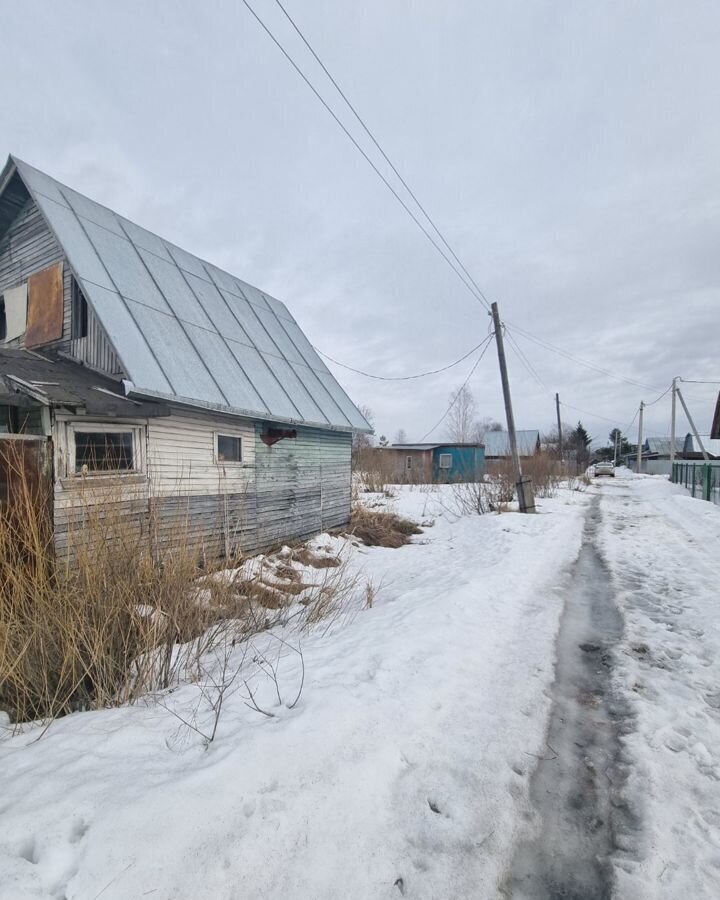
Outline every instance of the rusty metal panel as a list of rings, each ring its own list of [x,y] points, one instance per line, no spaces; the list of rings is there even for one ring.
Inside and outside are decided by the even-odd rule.
[[[27,348],[39,346],[62,338],[63,328],[63,262],[58,263],[30,276],[28,280],[28,317],[25,344]]]

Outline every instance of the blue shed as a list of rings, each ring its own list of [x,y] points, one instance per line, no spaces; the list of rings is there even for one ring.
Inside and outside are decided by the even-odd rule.
[[[451,482],[469,482],[482,478],[485,467],[484,445],[480,443],[449,443],[440,444],[433,443],[423,444],[395,444],[385,450],[392,452],[397,461],[395,477],[399,481],[444,483]]]

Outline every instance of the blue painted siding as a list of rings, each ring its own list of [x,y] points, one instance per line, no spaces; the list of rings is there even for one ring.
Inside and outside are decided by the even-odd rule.
[[[452,445],[433,448],[433,482],[469,481],[483,476],[485,467],[484,452],[483,447],[467,447]],[[449,454],[451,458],[450,469],[440,467],[440,457],[444,454]]]

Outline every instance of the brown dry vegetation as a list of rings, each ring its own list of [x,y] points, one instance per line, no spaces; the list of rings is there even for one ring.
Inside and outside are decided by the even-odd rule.
[[[151,519],[148,534],[129,527],[116,502],[123,486],[105,481],[105,488],[78,492],[76,505],[77,521],[83,526],[71,533],[71,564],[56,560],[46,498],[24,476],[21,464],[13,474],[13,512],[4,505],[0,517],[0,708],[15,722],[48,719],[74,711],[135,702],[140,697],[184,680],[202,677],[201,657],[294,617],[299,630],[326,619],[328,626],[364,603],[362,577],[349,574],[345,562],[298,549],[288,558],[270,557],[251,578],[238,569],[229,577],[202,575],[198,568],[200,556],[189,522],[161,535]],[[292,559],[317,569],[317,577],[305,584]]]
[[[409,543],[412,535],[422,534],[422,530],[414,523],[393,513],[367,509],[358,503],[353,510],[349,532],[368,546],[379,546],[391,548],[397,548]]]

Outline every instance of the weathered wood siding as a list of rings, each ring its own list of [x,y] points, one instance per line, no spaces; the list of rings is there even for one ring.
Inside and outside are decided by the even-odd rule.
[[[297,428],[297,438],[281,440],[269,447],[261,439],[262,423],[256,423],[256,479],[258,546],[268,546],[293,538],[303,538],[327,529],[343,525],[349,521],[351,501],[351,434],[307,428]]]
[[[27,281],[29,276],[59,262],[63,262],[63,323],[62,338],[45,346],[69,353],[80,360],[111,375],[122,376],[122,367],[108,338],[90,307],[88,309],[88,335],[82,338],[72,338],[72,270],[63,255],[62,251],[34,201],[30,199],[19,213],[0,243],[0,294],[6,289],[18,286]],[[10,347],[24,347],[24,335],[5,344]]]
[[[308,537],[323,530],[344,524],[349,520],[351,492],[350,434],[298,427],[296,439],[284,439],[269,448],[261,441],[262,425],[248,420],[176,411],[169,418],[111,420],[142,429],[145,442],[144,472],[116,479],[78,478],[64,474],[68,452],[66,424],[85,422],[84,418],[58,417],[54,430],[56,452],[55,509],[56,544],[60,556],[71,552],[74,528],[87,518],[87,510],[111,501],[124,533],[146,535],[151,543],[168,546],[188,540],[208,558],[256,552],[289,540]],[[217,433],[242,437],[242,463],[217,462],[215,455]]]

